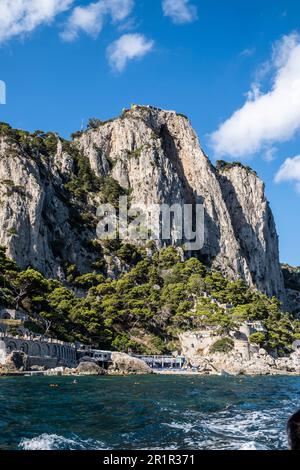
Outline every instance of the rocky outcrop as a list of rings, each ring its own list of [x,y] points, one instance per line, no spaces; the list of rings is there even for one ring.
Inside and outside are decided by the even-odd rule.
[[[154,371],[142,360],[128,355],[128,354],[116,352],[113,352],[111,356],[112,365],[108,368],[110,373],[116,373],[124,375],[131,374],[150,374]]]
[[[196,134],[187,118],[174,112],[150,107],[136,106],[126,111],[118,118],[81,133],[67,150],[58,136],[52,150],[45,156],[36,149],[31,151],[22,142],[17,144],[2,133],[0,137],[0,189],[1,193],[0,216],[0,244],[8,247],[8,255],[12,256],[21,267],[33,266],[48,276],[64,278],[64,266],[75,263],[81,273],[90,271],[95,256],[88,248],[89,241],[96,238],[95,228],[87,220],[94,217],[99,200],[95,195],[90,195],[84,209],[84,217],[80,217],[70,202],[70,197],[64,187],[76,170],[76,162],[72,153],[72,145],[88,159],[91,167],[99,177],[110,175],[125,189],[129,189],[131,204],[189,204],[204,203],[204,246],[196,255],[211,266],[219,269],[227,276],[244,279],[249,286],[255,286],[267,294],[284,298],[282,275],[279,267],[278,242],[273,217],[264,194],[263,184],[253,172],[240,166],[215,169],[201,148]],[[171,242],[176,244],[176,227],[173,227]]]
[[[233,342],[233,346],[231,350],[227,352],[212,352],[212,346],[222,337],[213,330],[208,329],[196,332],[187,332],[180,334],[180,340],[182,352],[186,357],[188,366],[195,369],[202,374],[206,374],[217,375],[221,374],[244,375],[287,375],[289,374],[300,375],[300,349],[296,349],[293,353],[285,357],[278,357],[275,353],[271,355],[264,349],[250,342],[249,339],[252,332],[247,324],[242,324],[239,332],[232,332],[231,337]]]
[[[95,238],[95,233],[88,227],[80,223],[80,216],[70,204],[69,196],[64,189],[64,183],[72,168],[72,157],[62,150],[61,141],[57,137],[57,150],[47,160],[42,154],[28,153],[20,146],[10,140],[4,135],[0,139],[0,245],[8,247],[7,254],[15,260],[22,269],[31,265],[49,277],[64,278],[63,265],[75,263],[84,272],[90,270],[90,253],[84,248],[88,240]]]
[[[106,371],[94,362],[81,362],[77,367],[77,368],[73,370],[73,373],[77,375],[105,375]]]
[[[300,375],[300,356],[299,352],[295,352],[286,357],[275,358],[267,353],[265,350],[261,349],[259,352],[252,354],[250,358],[246,359],[240,354],[235,351],[227,354],[223,354],[219,353],[205,357],[195,357],[191,364],[192,367],[197,369],[198,372],[207,375],[218,375],[222,374],[239,375]]]
[[[27,370],[28,366],[28,357],[24,352],[20,351],[14,351],[8,355],[6,359],[6,361],[3,367],[3,369],[7,372],[12,373],[21,372]]]
[[[286,296],[287,300],[286,303],[288,311],[292,313],[298,318],[300,318],[300,267],[293,267],[287,264],[282,265],[282,270],[286,292]]]
[[[224,200],[230,216],[235,236],[240,248],[240,254],[246,266],[244,272],[244,277],[249,286],[253,283],[262,291],[268,294],[276,293],[279,298],[284,299],[285,296],[282,275],[278,268],[279,264],[278,239],[274,219],[268,203],[265,196],[264,188],[264,184],[257,176],[255,172],[241,165],[228,164],[219,168],[219,179]]]
[[[167,203],[165,204],[203,203],[205,210],[205,242],[200,254],[202,259],[232,278],[242,277],[250,286],[256,286],[263,292],[284,299],[283,281],[279,266],[278,241],[273,217],[264,193],[264,185],[254,172],[239,165],[231,165],[230,170],[223,168],[216,171],[202,150],[197,137],[187,118],[176,113],[149,107],[136,107],[124,112],[121,117],[99,127],[83,133],[78,142],[82,151],[88,157],[92,167],[98,175],[110,173],[123,187],[131,189],[131,202],[137,204]]]

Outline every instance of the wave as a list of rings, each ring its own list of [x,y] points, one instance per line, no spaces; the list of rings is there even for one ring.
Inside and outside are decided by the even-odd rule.
[[[200,412],[184,412],[175,416],[171,420],[161,423],[161,428],[170,429],[170,434],[162,431],[161,440],[153,442],[145,436],[144,432],[122,434],[123,445],[128,443],[135,448],[160,449],[175,449],[180,447],[203,450],[213,449],[226,450],[261,450],[284,449],[288,448],[285,426],[286,418],[289,414],[290,408],[294,405],[290,402],[285,404],[281,409],[273,408],[266,410],[242,410],[234,406],[227,410],[209,415]],[[19,448],[26,450],[106,450],[112,447],[108,444],[94,439],[84,439],[75,434],[67,436],[56,434],[44,434],[30,438],[23,438],[19,444]]]
[[[33,438],[23,438],[19,444],[19,448],[23,450],[35,451],[38,450],[99,450],[105,450],[104,443],[90,439],[84,440],[75,435],[71,437],[65,437],[60,435],[54,434],[47,434],[45,433]]]
[[[232,407],[231,409],[208,416],[202,413],[192,415],[183,413],[180,420],[174,420],[169,423],[163,423],[163,425],[173,429],[175,432],[180,433],[185,445],[189,448],[199,449],[242,450],[258,450],[281,449],[288,448],[287,438],[285,428],[286,417],[290,414],[286,408],[281,409],[275,408],[263,411],[253,410],[242,410]]]

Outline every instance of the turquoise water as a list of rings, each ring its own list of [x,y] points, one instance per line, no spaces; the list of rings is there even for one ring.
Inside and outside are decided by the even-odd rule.
[[[287,449],[285,430],[286,421],[290,414],[300,407],[300,377],[263,377],[250,378],[179,376],[132,376],[128,377],[80,377],[77,384],[72,383],[73,379],[68,377],[46,377],[0,378],[0,449],[170,449]],[[51,383],[59,384],[58,388],[49,387]]]

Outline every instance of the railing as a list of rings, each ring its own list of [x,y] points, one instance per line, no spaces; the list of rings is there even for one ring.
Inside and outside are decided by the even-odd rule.
[[[76,349],[76,345],[73,343],[67,343],[57,339],[41,337],[33,335],[31,336],[26,335],[22,336],[18,335],[13,336],[9,334],[1,332],[0,333],[0,338],[6,338],[10,340],[21,340],[25,342],[28,341],[35,342],[39,342],[47,344],[55,344],[63,346],[74,349]]]

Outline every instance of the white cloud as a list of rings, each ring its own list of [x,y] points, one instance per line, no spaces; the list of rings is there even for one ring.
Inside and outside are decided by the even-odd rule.
[[[107,53],[110,64],[113,69],[120,72],[125,68],[129,60],[143,57],[146,54],[151,51],[154,45],[153,41],[146,38],[141,34],[126,34],[121,36],[118,40],[114,41],[107,49]]]
[[[0,0],[0,43],[1,43],[13,37],[26,34],[31,32],[40,25],[46,23],[51,23],[56,15],[65,11],[70,8],[73,3],[73,0]]]
[[[229,119],[222,123],[218,130],[211,135],[211,143],[216,155],[221,156],[244,157],[255,153],[263,149],[273,148],[276,143],[287,141],[300,129],[300,36],[294,33],[284,37],[275,44],[269,66],[263,65],[263,77],[267,70],[272,70],[273,74],[271,89],[266,93],[261,92],[261,83],[254,83],[247,95],[247,99],[244,105],[233,114]]]
[[[287,182],[294,182],[296,183],[295,187],[298,193],[299,192],[300,194],[300,155],[292,158],[287,158],[282,165],[275,176],[275,181],[276,183]]]
[[[163,9],[164,15],[170,17],[174,23],[180,24],[195,21],[197,18],[197,9],[195,5],[190,4],[189,0],[163,0]]]
[[[103,27],[105,20],[110,17],[113,22],[121,21],[128,17],[131,12],[134,5],[134,0],[101,0],[85,6],[79,6],[74,9],[67,22],[65,29],[61,34],[62,39],[69,41],[75,40],[82,31],[93,37],[97,37]]]
[[[267,148],[263,156],[264,160],[268,162],[272,162],[273,161],[276,159],[277,148],[275,147],[271,147]]]

